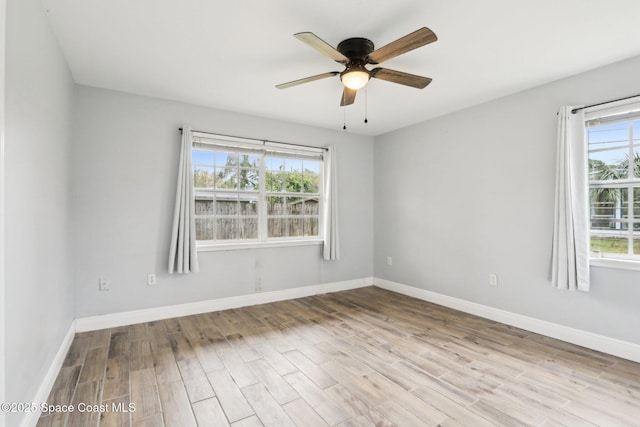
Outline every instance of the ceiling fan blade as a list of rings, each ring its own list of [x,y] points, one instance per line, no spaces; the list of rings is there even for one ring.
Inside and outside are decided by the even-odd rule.
[[[422,89],[428,85],[432,80],[431,78],[424,77],[403,72],[384,68],[378,68],[373,69],[370,73],[372,78],[375,78],[395,83],[420,89]]]
[[[358,90],[350,89],[345,87],[342,94],[340,106],[345,106],[350,105],[354,103],[357,91]]]
[[[349,62],[349,58],[348,58],[333,47],[320,38],[314,34],[310,32],[303,32],[295,34],[294,33],[294,37],[304,42],[315,49],[337,62],[345,64]]]
[[[428,28],[424,27],[380,48],[368,55],[368,62],[372,64],[378,64],[397,56],[417,48],[436,41],[438,37]]]
[[[317,80],[335,76],[341,73],[334,71],[333,72],[329,72],[313,76],[281,84],[276,85],[276,88],[283,89]]]

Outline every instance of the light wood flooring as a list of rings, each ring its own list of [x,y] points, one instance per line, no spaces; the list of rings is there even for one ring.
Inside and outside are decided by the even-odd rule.
[[[640,426],[640,365],[632,362],[384,290],[372,287],[318,296],[77,334],[49,397],[48,404],[103,404],[108,408],[102,412],[58,413],[40,416],[38,426],[245,426],[468,426]],[[117,411],[131,404],[135,405],[135,412]]]

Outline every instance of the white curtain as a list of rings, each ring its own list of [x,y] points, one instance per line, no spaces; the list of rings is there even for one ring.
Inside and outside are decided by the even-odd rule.
[[[324,205],[323,220],[323,258],[326,260],[339,260],[339,248],[338,241],[339,237],[338,228],[338,208],[336,150],[334,146],[329,146],[324,156]]]
[[[589,216],[587,143],[585,137],[584,114],[582,110],[572,114],[571,110],[578,107],[563,106],[558,115],[557,154],[556,169],[555,204],[551,272],[551,280],[554,286],[561,289],[589,291]]]
[[[171,239],[168,270],[170,274],[175,272],[180,273],[199,272],[196,248],[194,208],[193,188],[192,153],[191,128],[184,126],[182,135],[180,159],[176,195],[173,226]]]

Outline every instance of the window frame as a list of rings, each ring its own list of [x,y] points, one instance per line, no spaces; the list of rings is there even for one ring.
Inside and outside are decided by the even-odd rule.
[[[256,215],[257,219],[257,237],[244,239],[196,240],[196,250],[201,251],[209,251],[313,245],[321,245],[323,233],[324,177],[324,156],[326,152],[324,148],[243,138],[200,132],[192,132],[191,144],[192,150],[198,150],[225,151],[241,155],[250,153],[259,157],[258,169],[259,187],[257,192],[243,192],[239,187],[234,190],[217,190],[214,185],[210,191],[214,198],[216,193],[226,193],[238,195],[247,194],[257,195],[258,207]],[[317,198],[318,209],[317,218],[317,235],[311,236],[277,237],[269,237],[268,222],[270,216],[268,212],[268,196],[277,194],[277,197],[308,197]],[[277,192],[269,191],[266,178],[267,171],[265,158],[270,155],[277,157],[298,159],[304,161],[312,160],[319,163],[318,180],[318,193]],[[197,189],[194,182],[193,200],[195,209],[196,197],[203,192]],[[196,163],[193,162],[192,171],[196,170]],[[217,214],[213,213],[210,217],[215,220]],[[202,215],[196,215],[194,210],[195,218],[202,218]],[[304,214],[299,217],[304,222]],[[213,212],[216,208],[214,203]]]
[[[593,189],[604,188],[627,190],[627,203],[624,207],[627,215],[621,214],[619,218],[614,218],[621,224],[628,226],[624,236],[627,240],[628,250],[626,254],[620,254],[596,251],[590,250],[590,265],[640,271],[640,254],[633,254],[634,240],[638,236],[634,232],[634,226],[640,225],[640,206],[634,206],[636,194],[640,191],[640,176],[629,176],[629,172],[635,169],[635,157],[640,151],[640,129],[637,125],[640,121],[640,102],[625,103],[615,103],[604,108],[593,110],[587,110],[585,117],[585,133],[587,156],[587,164],[591,158],[592,153],[620,150],[626,150],[628,155],[627,178],[604,180],[592,180],[590,173],[588,182],[589,206],[589,241],[595,233],[592,227],[593,207],[591,196]],[[614,124],[626,122],[628,130],[625,142],[606,148],[590,148],[589,131],[594,127]]]

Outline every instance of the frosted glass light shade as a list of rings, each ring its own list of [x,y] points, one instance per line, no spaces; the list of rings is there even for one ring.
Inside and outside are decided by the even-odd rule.
[[[341,80],[344,86],[348,88],[353,90],[357,90],[365,86],[369,80],[370,76],[366,69],[365,71],[356,69],[357,70],[349,70],[341,75]]]

